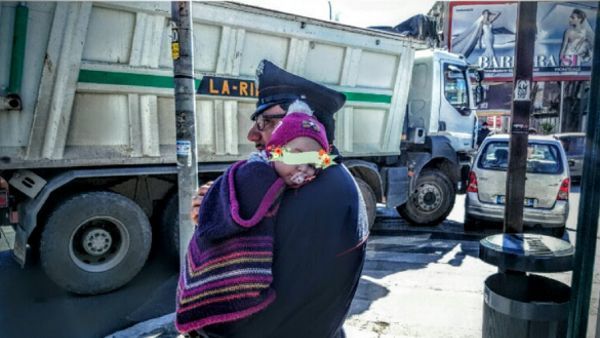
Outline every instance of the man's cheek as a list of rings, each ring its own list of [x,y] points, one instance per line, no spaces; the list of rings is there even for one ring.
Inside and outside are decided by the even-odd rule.
[[[272,135],[275,130],[274,126],[270,125],[272,126],[270,126],[266,128],[262,131],[262,136],[266,141],[267,142],[271,139]]]

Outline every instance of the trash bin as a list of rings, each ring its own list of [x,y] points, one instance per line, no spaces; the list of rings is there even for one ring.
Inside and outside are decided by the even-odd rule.
[[[557,337],[565,337],[567,332],[570,294],[570,287],[563,283],[543,276],[507,273],[497,273],[486,278],[484,292],[483,337],[542,337],[546,338]]]
[[[499,234],[486,237],[480,241],[479,258],[500,268],[500,272],[490,276],[486,279],[484,287],[484,302],[482,336],[488,338],[565,337],[567,333],[570,297],[570,286],[547,277],[527,273],[531,272],[553,272],[568,271],[572,269],[574,249],[572,245],[566,241],[549,236],[533,234]]]

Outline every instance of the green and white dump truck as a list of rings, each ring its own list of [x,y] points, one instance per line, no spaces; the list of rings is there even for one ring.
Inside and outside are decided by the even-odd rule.
[[[110,291],[129,282],[144,265],[152,243],[164,239],[175,247],[178,224],[174,105],[172,76],[170,2],[1,2],[0,15],[0,224],[14,226],[16,234],[13,254],[24,265],[27,245],[39,252],[44,270],[58,284],[75,293],[92,294]],[[195,66],[198,89],[196,116],[200,183],[216,179],[231,162],[245,158],[254,146],[245,139],[256,100],[255,68],[263,57],[289,70],[347,94],[347,103],[337,115],[336,144],[361,188],[373,223],[377,201],[398,209],[404,218],[415,224],[434,224],[442,221],[452,209],[456,193],[465,186],[476,121],[471,81],[463,58],[441,51],[424,50],[421,42],[391,34],[292,15],[234,3],[193,3]]]

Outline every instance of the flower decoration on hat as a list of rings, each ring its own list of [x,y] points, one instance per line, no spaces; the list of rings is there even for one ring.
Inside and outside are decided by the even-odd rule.
[[[334,156],[329,155],[325,150],[321,149],[318,154],[321,161],[322,167],[325,168],[326,168],[333,164],[332,159],[335,158],[335,154]]]
[[[290,165],[310,164],[319,169],[325,169],[336,164],[338,164],[333,161],[337,155],[332,155],[323,149],[319,151],[295,152],[285,147],[278,146],[280,147],[268,147],[267,152],[269,155],[269,161],[274,162],[278,161]]]

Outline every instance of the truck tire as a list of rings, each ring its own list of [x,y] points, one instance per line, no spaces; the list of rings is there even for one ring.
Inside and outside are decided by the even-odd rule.
[[[355,176],[355,179],[363,197],[366,206],[368,219],[369,231],[375,223],[376,213],[377,209],[376,208],[376,199],[375,194],[372,188],[363,180]]]
[[[179,262],[179,204],[177,190],[168,199],[160,219],[159,232],[159,244],[163,253],[175,262]]]
[[[50,215],[41,236],[40,255],[42,266],[46,273],[56,284],[73,293],[89,295],[104,293],[114,290],[128,283],[144,266],[151,247],[151,227],[147,216],[136,203],[124,196],[111,192],[88,192],[74,196],[61,203]]]
[[[455,190],[451,180],[443,172],[436,170],[426,170],[421,173],[416,184],[416,188],[409,197],[406,203],[398,207],[397,209],[401,216],[411,224],[422,226],[436,225],[442,222],[452,210],[455,200]]]

